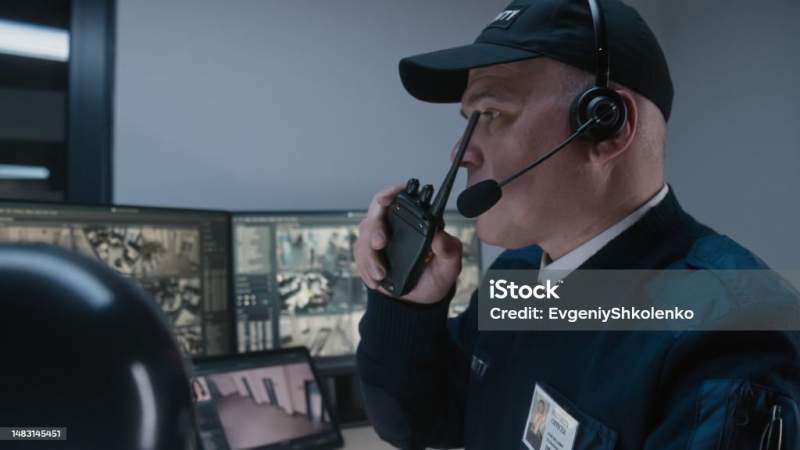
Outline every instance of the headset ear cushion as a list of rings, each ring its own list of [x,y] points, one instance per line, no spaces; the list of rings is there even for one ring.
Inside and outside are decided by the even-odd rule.
[[[597,143],[615,136],[623,127],[627,119],[627,109],[621,96],[611,88],[593,87],[582,92],[573,103],[570,110],[570,123],[573,133],[589,120],[593,119],[597,115],[603,115],[611,105],[616,105],[617,109],[610,117],[590,127],[581,137],[584,140]]]

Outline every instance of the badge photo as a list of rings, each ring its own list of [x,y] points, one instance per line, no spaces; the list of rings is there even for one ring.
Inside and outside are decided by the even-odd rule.
[[[528,450],[568,450],[573,448],[579,423],[545,392],[537,383],[533,395],[525,428],[522,437],[522,442]]]

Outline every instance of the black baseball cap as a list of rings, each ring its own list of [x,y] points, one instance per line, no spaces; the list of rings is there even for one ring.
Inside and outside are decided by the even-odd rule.
[[[399,66],[401,79],[406,90],[417,99],[435,103],[458,103],[467,85],[469,69],[545,56],[595,74],[597,62],[595,36],[591,11],[587,0],[515,0],[495,17],[472,44],[418,55],[401,59]],[[654,102],[668,121],[671,110],[674,91],[667,63],[660,45],[649,27],[635,9],[617,0],[597,0],[604,14],[610,55],[610,79],[631,89]]]

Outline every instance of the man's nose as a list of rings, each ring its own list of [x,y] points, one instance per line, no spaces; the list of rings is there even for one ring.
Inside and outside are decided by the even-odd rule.
[[[470,168],[479,167],[483,162],[482,154],[474,141],[474,136],[472,142],[470,142],[465,150],[463,158],[460,165],[461,167]],[[455,160],[462,140],[458,140],[452,149],[450,155],[450,160],[452,164]]]

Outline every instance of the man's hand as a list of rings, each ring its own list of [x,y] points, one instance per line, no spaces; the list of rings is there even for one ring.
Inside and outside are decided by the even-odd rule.
[[[354,258],[363,280],[370,289],[379,290],[383,295],[392,296],[380,286],[380,282],[386,277],[386,266],[381,250],[385,248],[388,242],[385,220],[385,215],[395,196],[405,188],[405,184],[394,184],[377,193],[373,198],[366,217],[360,224],[360,235],[354,245]],[[462,258],[462,242],[441,230],[433,237],[432,248],[434,256],[427,264],[417,285],[405,296],[400,299],[422,304],[434,303],[444,298],[453,286],[461,270]]]

